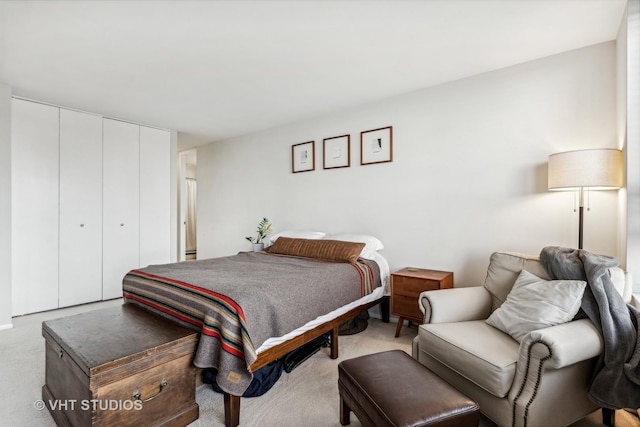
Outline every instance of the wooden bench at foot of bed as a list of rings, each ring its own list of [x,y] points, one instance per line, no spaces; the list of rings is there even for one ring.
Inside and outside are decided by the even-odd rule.
[[[121,306],[97,310],[42,322],[42,334],[45,339],[45,384],[42,390],[42,398],[58,426],[105,426],[109,425],[128,426],[150,425],[167,427],[187,425],[199,417],[199,408],[195,398],[196,370],[192,363],[199,333],[131,304]]]
[[[195,400],[196,370],[192,362],[197,343],[198,333],[174,322],[133,304],[119,306],[43,322],[42,333],[46,342],[46,381],[43,387],[43,399],[58,426],[84,426],[110,424],[131,425],[150,424],[168,426],[186,425],[198,418],[199,409]],[[389,297],[383,297],[368,304],[358,307],[332,320],[261,353],[251,367],[254,371],[272,362],[325,333],[331,332],[330,358],[338,358],[338,329],[340,325],[379,303],[383,321],[389,322]],[[225,426],[239,425],[240,397],[224,393]],[[104,404],[117,402],[123,407],[116,411]],[[59,406],[57,402],[73,402]]]
[[[257,370],[282,357],[301,346],[330,331],[330,357],[334,359],[338,358],[338,329],[341,324],[354,318],[375,305],[380,304],[382,322],[389,323],[389,296],[384,296],[379,299],[364,305],[355,308],[332,320],[318,326],[281,344],[277,345],[258,354],[256,361],[251,366],[252,373]],[[237,427],[239,424],[240,412],[240,396],[224,393],[225,427]]]

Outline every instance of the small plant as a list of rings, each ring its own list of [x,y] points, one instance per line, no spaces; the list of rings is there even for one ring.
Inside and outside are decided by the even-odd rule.
[[[256,244],[263,243],[263,240],[266,239],[271,232],[271,227],[272,225],[265,216],[259,223],[257,227],[256,237],[249,236],[245,238],[252,243]]]

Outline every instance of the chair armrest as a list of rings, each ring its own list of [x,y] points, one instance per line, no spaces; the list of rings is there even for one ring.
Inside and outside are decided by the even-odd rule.
[[[581,319],[563,324],[530,332],[521,342],[514,381],[508,397],[518,417],[524,417],[528,409],[540,394],[539,389],[545,382],[543,378],[546,374],[547,369],[559,370],[576,364],[598,356],[603,350],[602,338],[593,324],[589,319]],[[568,373],[582,372],[585,377],[582,381],[586,382],[591,374],[578,366],[576,371],[567,368]]]
[[[546,367],[558,369],[598,356],[603,350],[603,341],[600,334],[592,322],[588,319],[582,319],[530,332],[524,339],[520,346],[520,354],[518,364],[525,363],[529,358],[544,359]]]
[[[420,309],[424,314],[424,323],[439,323],[456,322],[485,319],[490,315],[492,303],[490,294],[484,287],[480,286],[470,287],[455,288],[427,291],[421,293],[418,300]]]

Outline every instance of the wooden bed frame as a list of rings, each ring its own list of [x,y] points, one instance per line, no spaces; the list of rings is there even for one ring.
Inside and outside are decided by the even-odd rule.
[[[284,356],[294,350],[320,336],[328,332],[331,332],[330,347],[330,357],[335,360],[338,356],[338,329],[341,324],[354,318],[361,313],[380,303],[382,322],[389,323],[389,296],[382,296],[381,298],[353,309],[332,320],[331,320],[287,341],[270,348],[258,354],[258,357],[250,367],[253,372]],[[224,392],[225,427],[237,427],[239,424],[240,412],[240,396],[234,395]]]

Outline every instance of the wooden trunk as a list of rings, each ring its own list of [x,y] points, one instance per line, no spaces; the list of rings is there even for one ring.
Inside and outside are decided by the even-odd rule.
[[[46,341],[46,381],[42,392],[44,401],[58,426],[185,426],[199,417],[199,408],[195,400],[196,370],[192,362],[198,339],[198,333],[133,305],[125,305],[43,322],[42,333]]]

